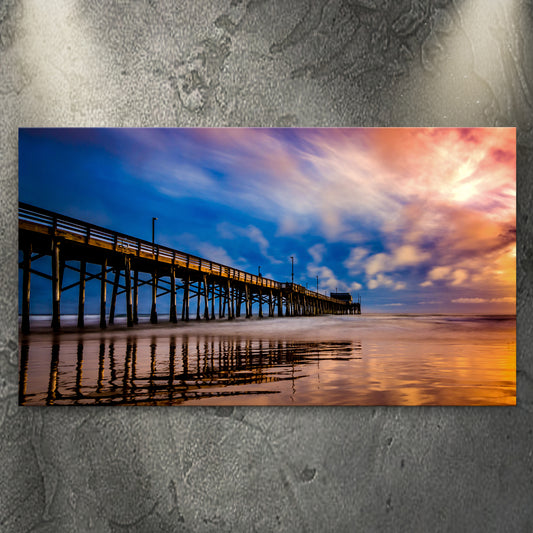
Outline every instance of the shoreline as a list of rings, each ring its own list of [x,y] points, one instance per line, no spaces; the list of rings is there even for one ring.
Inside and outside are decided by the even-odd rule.
[[[242,336],[260,336],[274,338],[307,338],[322,337],[353,338],[354,334],[366,337],[373,337],[382,330],[383,326],[395,329],[386,332],[392,337],[396,334],[399,338],[408,335],[416,337],[422,333],[419,328],[437,324],[444,324],[447,330],[460,324],[502,323],[512,322],[516,331],[516,315],[442,314],[413,314],[372,313],[363,315],[330,315],[308,316],[247,318],[243,316],[230,320],[226,317],[213,319],[208,321],[192,319],[187,322],[180,320],[176,323],[170,323],[168,316],[162,315],[158,324],[151,324],[148,316],[142,317],[139,323],[132,327],[126,326],[126,317],[115,317],[116,323],[103,329],[99,325],[99,318],[95,315],[87,320],[84,328],[78,328],[75,315],[65,316],[66,324],[57,332],[50,327],[51,317],[44,315],[32,322],[30,333],[21,333],[19,320],[19,344],[53,338],[69,340],[77,337],[92,338],[116,335],[123,337],[134,336],[143,337],[163,335]]]

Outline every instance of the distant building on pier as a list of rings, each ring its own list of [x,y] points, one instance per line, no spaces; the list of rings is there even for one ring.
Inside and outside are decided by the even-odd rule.
[[[330,293],[330,297],[348,303],[352,303],[352,297],[350,293],[340,293],[336,292],[338,293]]]
[[[361,314],[361,301],[359,296],[357,302],[353,302],[352,297],[350,293],[344,293],[334,292],[330,293],[330,297],[339,300],[348,305],[349,310],[350,308],[350,313],[357,314]]]

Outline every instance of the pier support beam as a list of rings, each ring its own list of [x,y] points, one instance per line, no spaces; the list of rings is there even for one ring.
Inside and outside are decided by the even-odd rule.
[[[78,310],[78,315],[77,328],[84,328],[84,316],[85,294],[85,285],[86,265],[86,261],[82,260],[80,263],[80,278],[79,287]]]
[[[226,309],[228,298],[227,288],[224,288],[221,283],[220,288],[220,298],[222,298],[222,302],[220,318],[224,318],[226,313]]]
[[[201,317],[201,293],[202,283],[200,279],[197,283],[197,301],[196,316],[196,320],[200,321]]]
[[[188,322],[189,320],[189,289],[190,279],[188,274],[184,280],[184,290],[182,310],[182,320]]]
[[[246,314],[246,318],[251,318],[252,314],[252,306],[250,294],[250,289],[248,285],[246,285],[245,288],[245,300]]]
[[[138,324],[138,273],[138,268],[137,267],[134,271],[133,288],[133,320],[134,324]]]
[[[260,287],[258,295],[259,306],[259,309],[258,314],[259,318],[263,318],[262,301],[262,291]]]
[[[134,323],[133,315],[132,302],[131,279],[130,258],[126,256],[125,259],[125,282],[127,319],[127,327],[133,327]]]
[[[152,299],[151,308],[150,323],[155,324],[158,322],[156,305],[157,291],[158,280],[157,271],[154,271],[152,277]]]
[[[101,274],[100,307],[100,328],[106,328],[106,296],[107,274],[107,259],[104,259],[101,269]]]
[[[230,320],[234,319],[234,312],[233,291],[233,287],[232,289],[230,280],[228,280],[227,284],[227,288],[228,316],[228,320]]]
[[[60,329],[60,306],[61,286],[60,263],[60,248],[59,241],[54,238],[52,244],[52,322],[52,328],[56,331]]]
[[[116,267],[115,269],[113,288],[111,302],[110,307],[109,320],[109,324],[112,325],[114,324],[116,301],[118,292],[120,276],[120,267]]]
[[[170,273],[171,288],[170,297],[170,323],[177,323],[176,295],[176,290],[175,269],[172,265]]]
[[[24,248],[23,255],[23,277],[22,300],[22,321],[21,328],[23,333],[30,333],[30,273],[32,249],[31,244]]]
[[[231,295],[230,299],[231,305],[231,314],[233,320],[235,317],[235,309],[236,297],[235,290],[236,290],[232,285],[231,290]]]
[[[243,302],[245,306],[245,314],[247,313],[246,294],[244,288],[234,288],[233,293],[234,291],[234,302],[236,307],[235,312],[235,317],[240,317],[242,309]]]
[[[204,307],[204,319],[208,321],[210,319],[209,314],[208,288],[207,277],[204,273],[203,280],[203,285]]]
[[[211,319],[214,320],[215,320],[216,316],[215,315],[215,282],[214,279],[211,285]]]
[[[243,291],[239,288],[235,297],[235,307],[236,305],[235,312],[235,317],[240,317],[241,313],[241,309],[243,297]]]

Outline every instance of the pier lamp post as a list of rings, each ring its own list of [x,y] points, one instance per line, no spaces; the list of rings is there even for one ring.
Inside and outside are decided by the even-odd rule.
[[[156,244],[155,243],[155,221],[159,219],[156,217],[152,217],[152,245]]]
[[[291,264],[292,262],[291,271],[291,283],[294,284],[294,258],[295,257],[291,256]]]
[[[318,276],[317,274],[316,278],[317,286],[317,292],[316,290],[317,294],[319,291],[318,286],[319,288]]]
[[[258,266],[258,277],[261,277],[261,270],[260,272],[261,266]]]

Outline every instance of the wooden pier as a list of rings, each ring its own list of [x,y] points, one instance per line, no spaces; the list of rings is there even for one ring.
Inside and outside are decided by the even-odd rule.
[[[170,298],[170,323],[178,322],[177,290],[183,291],[181,320],[190,321],[190,300],[196,299],[196,320],[211,320],[217,317],[231,319],[241,316],[243,303],[246,318],[251,318],[253,305],[258,303],[258,316],[309,316],[323,314],[361,314],[360,302],[353,303],[326,296],[293,283],[282,283],[202,258],[20,202],[19,207],[19,247],[23,256],[19,266],[23,271],[22,294],[22,333],[30,332],[31,274],[43,277],[51,282],[52,314],[52,328],[57,331],[61,328],[61,297],[67,290],[78,288],[78,327],[84,327],[86,282],[94,280],[100,283],[100,327],[104,328],[115,321],[118,296],[125,293],[127,326],[132,328],[139,320],[139,288],[144,285],[151,286],[150,323],[158,323],[157,299],[166,296]],[[65,268],[79,273],[79,280],[65,286],[63,280]],[[51,271],[47,273],[37,269],[39,259],[51,256]],[[111,293],[108,312],[108,287]]]

